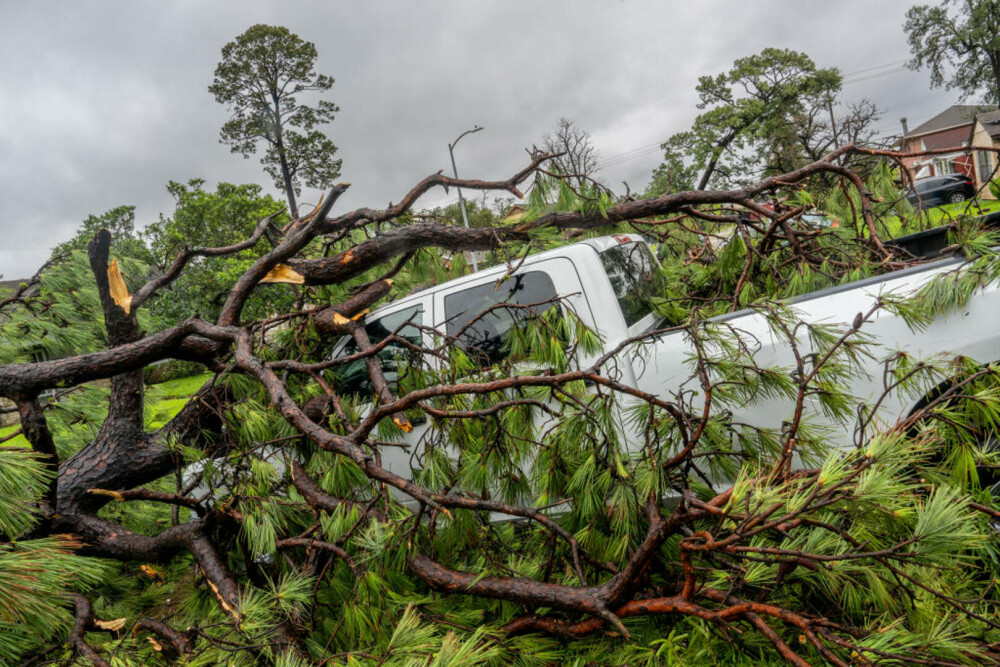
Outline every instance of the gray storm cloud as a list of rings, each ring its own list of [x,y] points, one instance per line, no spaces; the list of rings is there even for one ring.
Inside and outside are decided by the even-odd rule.
[[[425,175],[448,166],[447,142],[477,123],[487,129],[462,143],[456,155],[462,175],[486,178],[509,176],[526,162],[525,148],[539,142],[560,115],[572,118],[591,133],[606,165],[603,180],[620,190],[622,180],[641,190],[659,159],[658,142],[689,125],[696,113],[694,88],[698,76],[727,70],[733,60],[772,45],[805,51],[821,66],[837,66],[848,76],[844,100],[873,99],[885,113],[879,129],[896,133],[900,116],[909,116],[912,127],[957,100],[952,92],[930,90],[926,74],[900,70],[908,51],[901,27],[908,2],[578,2],[409,2],[399,0],[374,3],[277,2],[75,3],[70,2],[0,3],[0,184],[0,274],[13,279],[33,274],[53,245],[70,237],[83,217],[123,204],[134,204],[141,224],[173,209],[165,183],[197,177],[214,182],[257,182],[280,196],[255,162],[232,154],[216,140],[226,114],[207,91],[222,45],[254,23],[281,24],[318,45],[319,70],[337,79],[330,97],[342,110],[327,132],[341,150],[343,178],[353,184],[341,207],[378,206],[398,200],[406,189]],[[427,206],[452,199],[440,191],[424,197]],[[304,193],[303,202],[315,201],[317,193]]]

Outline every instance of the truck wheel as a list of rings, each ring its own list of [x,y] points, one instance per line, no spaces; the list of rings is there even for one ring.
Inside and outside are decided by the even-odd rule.
[[[955,204],[960,203],[966,200],[967,198],[965,194],[961,192],[955,192],[948,196],[948,203]]]

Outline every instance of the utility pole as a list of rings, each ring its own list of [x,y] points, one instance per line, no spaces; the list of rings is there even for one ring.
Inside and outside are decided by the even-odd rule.
[[[459,178],[453,151],[458,142],[467,134],[478,132],[484,128],[477,125],[473,129],[465,131],[456,138],[454,142],[450,143],[448,147],[453,168],[453,173],[456,180]],[[462,192],[460,187],[456,187],[458,194],[461,211],[465,228],[469,228],[466,209]],[[473,250],[470,254],[474,272],[478,271],[478,264]]]
[[[827,93],[827,108],[829,113],[834,144],[835,148],[840,146],[839,136],[833,109],[833,97],[832,93]],[[845,163],[846,157],[842,156],[837,160],[842,165]]]

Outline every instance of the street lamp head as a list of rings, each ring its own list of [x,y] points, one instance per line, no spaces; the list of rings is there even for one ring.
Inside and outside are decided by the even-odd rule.
[[[484,129],[485,128],[475,125],[473,129],[467,130],[459,135],[453,142],[449,144],[449,149],[452,150],[455,146],[459,142],[461,138],[468,134],[474,133]]]
[[[476,124],[471,130],[467,130],[459,135],[452,143],[448,145],[455,181],[459,179],[453,151],[459,140],[467,134],[474,133],[484,129]],[[467,230],[469,227],[468,217],[462,192],[460,187],[456,187],[464,226]],[[478,263],[474,253],[470,257],[473,268],[473,271],[478,271]]]

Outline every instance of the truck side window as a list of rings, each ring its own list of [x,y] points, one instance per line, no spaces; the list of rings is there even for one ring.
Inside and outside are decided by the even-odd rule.
[[[447,295],[444,300],[447,332],[449,337],[456,337],[468,354],[481,366],[488,366],[505,358],[508,353],[506,346],[510,331],[516,326],[520,326],[534,315],[541,314],[553,306],[557,297],[555,288],[550,277],[545,272],[535,271],[513,276],[497,287],[493,281]],[[483,315],[491,306],[503,303],[534,307],[530,310],[515,308],[496,308]]]
[[[408,340],[419,347],[422,343],[420,327],[423,323],[423,308],[421,304],[386,315],[381,318],[366,323],[365,329],[372,344],[376,345],[398,329],[397,335]],[[345,395],[371,396],[374,392],[364,359],[358,359],[336,368],[335,374],[338,391]],[[392,386],[398,381],[399,364],[408,362],[413,363],[419,359],[412,350],[396,343],[389,343],[378,354],[380,365],[388,383]],[[338,356],[349,356],[358,352],[357,344],[351,339]]]
[[[624,316],[627,326],[631,326],[653,311],[650,299],[655,293],[655,282],[656,272],[654,262],[647,246],[643,243],[632,243],[613,247],[600,253],[600,257]]]

